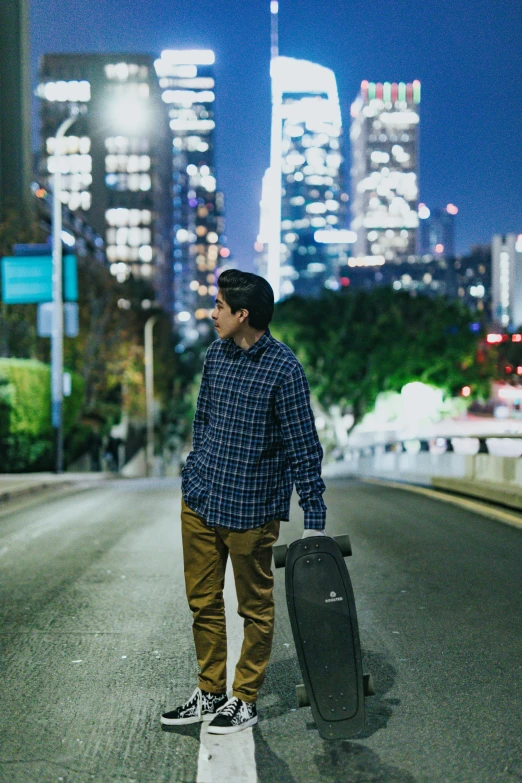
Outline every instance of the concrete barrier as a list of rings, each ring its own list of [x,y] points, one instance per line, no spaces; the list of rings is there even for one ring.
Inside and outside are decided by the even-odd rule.
[[[344,460],[325,466],[324,475],[328,477],[351,475],[395,481],[401,481],[448,491],[522,510],[522,459],[514,457],[502,457],[491,454],[480,453],[473,455],[458,454],[452,451],[440,454],[421,451],[415,454],[402,451],[386,451],[383,447],[375,446],[369,449],[355,450],[345,455]]]

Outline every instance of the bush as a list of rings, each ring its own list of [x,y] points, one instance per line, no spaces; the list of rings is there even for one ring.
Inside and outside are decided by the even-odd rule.
[[[0,359],[0,472],[22,472],[34,470],[49,470],[53,468],[53,431],[51,421],[51,372],[49,366],[35,360],[15,359]],[[72,395],[64,399],[63,418],[65,435],[72,431],[76,425],[83,401],[83,381],[78,375],[72,374]]]

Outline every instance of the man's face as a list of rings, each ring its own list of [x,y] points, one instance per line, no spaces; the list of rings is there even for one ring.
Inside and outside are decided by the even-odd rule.
[[[232,313],[230,307],[226,302],[220,290],[219,289],[215,302],[215,307],[211,316],[214,322],[214,326],[219,337],[223,339],[233,338],[239,331],[245,320],[244,316],[245,310],[239,310],[235,313]]]

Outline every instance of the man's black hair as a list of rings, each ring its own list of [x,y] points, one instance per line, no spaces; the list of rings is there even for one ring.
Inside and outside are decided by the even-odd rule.
[[[232,269],[221,272],[218,281],[218,285],[223,297],[233,313],[245,308],[249,313],[248,324],[255,329],[262,330],[267,329],[273,315],[274,307],[274,295],[272,287],[264,278],[255,274]]]

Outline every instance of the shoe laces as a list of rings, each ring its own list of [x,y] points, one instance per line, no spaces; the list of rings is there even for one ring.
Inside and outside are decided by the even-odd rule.
[[[240,707],[240,700],[236,697],[232,697],[223,707],[218,710],[219,714],[228,716],[233,717]]]
[[[200,693],[201,693],[199,688],[197,687],[192,694],[183,707],[187,708],[191,706],[195,703],[197,704],[201,698]]]

